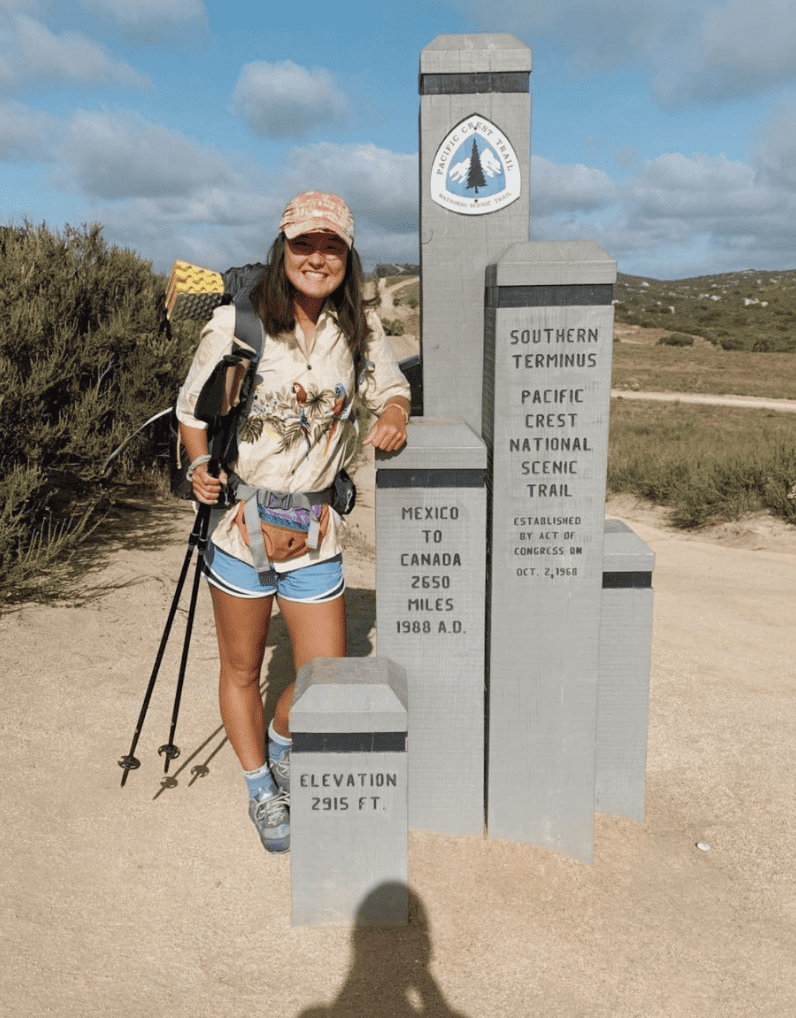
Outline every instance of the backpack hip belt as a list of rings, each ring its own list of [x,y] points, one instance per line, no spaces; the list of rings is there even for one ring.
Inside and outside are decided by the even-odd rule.
[[[297,530],[307,531],[307,547],[313,550],[318,548],[320,535],[318,516],[312,511],[315,506],[333,503],[334,487],[315,492],[285,492],[249,485],[239,481],[235,488],[236,501],[244,501],[244,518],[249,536],[253,564],[258,573],[268,572],[271,565],[266,554],[261,527],[260,507],[266,510],[274,509],[280,512],[292,512],[292,519],[288,525]]]

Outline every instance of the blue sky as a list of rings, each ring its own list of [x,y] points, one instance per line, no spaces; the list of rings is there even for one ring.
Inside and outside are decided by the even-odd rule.
[[[796,269],[796,0],[480,0],[368,3],[195,0],[0,0],[0,223],[44,222],[53,229],[99,221],[109,242],[130,247],[164,272],[177,257],[219,269],[261,258],[276,231],[280,209],[291,195],[310,186],[345,195],[355,211],[358,247],[367,266],[379,260],[417,261],[417,77],[419,52],[441,33],[510,32],[532,48],[534,57],[530,235],[535,239],[594,239],[617,259],[619,271],[668,279],[737,269]]]

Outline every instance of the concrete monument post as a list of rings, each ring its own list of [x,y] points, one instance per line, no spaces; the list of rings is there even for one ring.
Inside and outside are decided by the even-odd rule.
[[[507,244],[528,239],[530,204],[529,176],[531,104],[529,85],[532,62],[530,49],[509,34],[441,35],[422,51],[420,59],[420,207],[422,322],[422,352],[425,417],[466,421],[477,434],[481,434],[484,269]]]
[[[402,668],[382,658],[317,658],[299,670],[290,718],[293,741],[291,765],[291,849],[292,919],[294,924],[404,924],[407,918],[407,774],[406,770],[407,702],[406,678]],[[364,916],[360,906],[364,898],[378,902],[378,908]],[[394,891],[369,899],[372,890],[387,883]]]
[[[595,811],[620,815],[639,822],[643,820],[649,700],[649,684],[653,606],[652,575],[655,555],[625,523],[609,518],[605,523],[600,634],[595,792]]]
[[[510,35],[439,36],[420,53],[421,239],[423,422],[410,425],[407,448],[397,456],[377,456],[377,606],[379,651],[406,667],[410,693],[410,824],[447,834],[483,834],[486,525],[485,450],[481,435],[484,268],[508,242],[528,238],[531,50]]]
[[[491,561],[488,825],[490,834],[557,848],[586,862],[592,858],[598,675],[607,445],[613,329],[614,261],[592,242],[528,243],[511,245],[487,271],[484,435],[490,452]]]
[[[465,423],[412,423],[407,447],[397,455],[377,456],[376,492],[377,588],[377,651],[405,667],[409,688],[409,817],[411,826],[448,834],[483,834],[485,626],[484,622],[486,493],[484,477],[487,456],[483,442]]]

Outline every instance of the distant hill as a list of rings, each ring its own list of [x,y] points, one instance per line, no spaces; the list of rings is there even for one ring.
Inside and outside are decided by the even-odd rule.
[[[413,263],[377,263],[369,274],[374,277],[389,277],[402,275],[413,276],[419,276],[420,270],[420,265]]]
[[[701,276],[668,281],[619,273],[614,292],[616,322],[698,336],[725,349],[764,352],[796,352],[796,270],[776,271],[745,270],[738,272]],[[392,286],[406,276],[406,286],[395,299],[395,305],[405,303],[416,309],[419,298],[418,265],[379,264],[379,275],[391,277],[384,282]]]
[[[775,272],[769,271],[746,270],[739,272],[695,277],[672,281],[619,274],[614,295],[617,322],[699,336],[726,349],[744,349],[767,352],[796,352],[796,270]]]

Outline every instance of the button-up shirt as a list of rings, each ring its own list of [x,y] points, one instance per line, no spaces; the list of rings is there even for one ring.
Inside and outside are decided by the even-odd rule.
[[[319,491],[329,487],[340,468],[349,465],[355,450],[356,423],[353,402],[357,395],[371,412],[379,415],[390,398],[400,396],[410,399],[409,385],[397,365],[378,316],[372,310],[367,313],[371,332],[363,344],[357,386],[350,345],[339,327],[333,306],[327,301],[318,320],[313,338],[309,342],[297,322],[293,331],[265,337],[257,369],[249,413],[238,424],[238,461],[229,465],[246,484],[284,492]],[[202,333],[193,363],[177,400],[177,418],[191,428],[207,428],[193,413],[200,390],[216,363],[233,348],[235,313],[231,306],[218,307]],[[251,555],[234,522],[235,507],[226,511],[214,510],[211,517],[212,539],[219,548],[250,564]],[[294,569],[330,558],[338,553],[340,517],[330,510],[330,527],[318,550],[272,566],[278,571]]]

